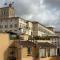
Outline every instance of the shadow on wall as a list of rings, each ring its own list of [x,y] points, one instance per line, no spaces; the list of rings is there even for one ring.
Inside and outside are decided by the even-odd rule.
[[[18,48],[17,45],[15,47],[14,43],[14,41],[6,50],[4,53],[4,60],[21,60],[21,48]]]
[[[8,52],[8,47],[4,53],[4,60],[7,60]]]

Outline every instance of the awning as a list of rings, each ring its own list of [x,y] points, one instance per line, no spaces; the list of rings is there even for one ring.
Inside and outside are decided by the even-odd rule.
[[[46,42],[39,42],[35,43],[30,41],[20,41],[18,42],[20,46],[21,45],[24,47],[31,47],[36,46],[42,48],[56,48],[56,46],[50,43]]]

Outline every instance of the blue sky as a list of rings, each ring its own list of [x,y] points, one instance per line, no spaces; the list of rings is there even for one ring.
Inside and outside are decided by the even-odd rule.
[[[4,0],[0,0],[0,7],[5,6],[3,5],[5,2],[9,3],[10,2],[14,2],[12,1],[16,2],[14,4],[14,6],[16,10],[16,16],[18,16],[28,20],[35,20],[40,22],[41,23],[42,23],[47,26],[53,26],[56,30],[60,30],[60,0]]]

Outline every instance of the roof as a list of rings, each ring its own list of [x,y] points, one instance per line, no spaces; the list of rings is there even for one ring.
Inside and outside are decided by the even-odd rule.
[[[6,32],[10,34],[17,35],[17,33],[13,32]]]
[[[43,38],[60,38],[59,36],[42,36],[44,37],[40,37]]]
[[[3,17],[5,18],[1,17],[0,16],[0,20],[4,20],[13,19],[17,19],[15,20],[19,19],[24,20],[22,21],[26,22],[25,19],[24,19],[20,17],[14,16],[16,17]]]
[[[50,43],[46,42],[40,42],[36,44],[36,43],[29,41],[20,41],[19,44],[25,47],[30,47],[37,46],[41,48],[56,48],[56,46]]]
[[[20,41],[19,44],[25,47],[31,47],[35,45],[33,42],[29,41]]]
[[[44,48],[56,48],[56,46],[50,43],[46,42],[39,42],[38,45],[39,47]]]
[[[20,17],[9,17],[5,18],[4,16],[4,18],[0,17],[0,19],[18,19]]]
[[[60,31],[55,31],[55,33],[60,33]]]

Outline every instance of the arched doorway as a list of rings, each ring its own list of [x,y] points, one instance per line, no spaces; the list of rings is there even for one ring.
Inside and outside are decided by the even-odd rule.
[[[9,60],[16,60],[16,57],[9,57]]]

